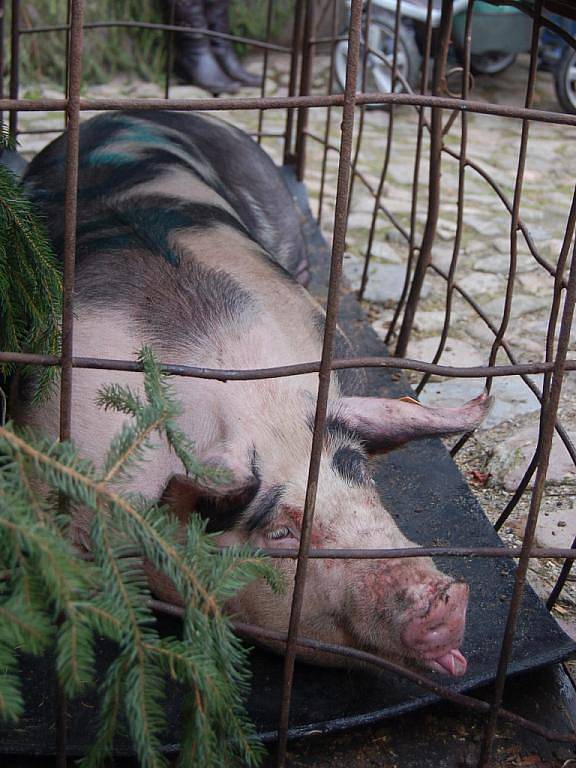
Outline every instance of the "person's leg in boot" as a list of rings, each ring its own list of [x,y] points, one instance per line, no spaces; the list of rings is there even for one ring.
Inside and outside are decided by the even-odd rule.
[[[236,93],[238,89],[238,84],[226,74],[216,59],[207,36],[194,32],[195,29],[208,29],[208,23],[205,13],[205,6],[203,0],[177,0],[175,6],[175,19],[177,24],[189,27],[192,30],[177,34],[176,42],[177,53],[175,64],[175,70],[178,75],[189,84],[197,86],[215,95],[222,93]],[[171,9],[171,0],[164,0],[166,6]]]
[[[220,65],[229,77],[244,85],[255,87],[261,85],[261,77],[248,72],[242,65],[234,49],[233,44],[230,40],[219,38],[211,38],[211,47]],[[210,30],[227,34],[230,32],[229,19],[229,0],[206,0],[206,14]]]

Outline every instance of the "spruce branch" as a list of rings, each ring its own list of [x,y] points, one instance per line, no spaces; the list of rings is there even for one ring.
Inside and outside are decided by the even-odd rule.
[[[178,426],[179,407],[166,377],[162,375],[150,350],[139,353],[144,369],[143,394],[116,385],[102,389],[100,403],[127,415],[129,420],[112,440],[102,469],[80,456],[72,443],[58,443],[17,430],[10,424],[0,427],[0,571],[10,574],[0,582],[0,626],[11,624],[10,633],[0,633],[0,665],[6,674],[0,675],[0,718],[17,721],[23,706],[19,682],[17,646],[38,654],[54,643],[58,676],[68,695],[74,695],[95,684],[94,645],[97,635],[112,640],[117,651],[99,686],[100,712],[96,738],[82,762],[83,768],[97,768],[112,754],[114,733],[123,713],[140,764],[148,768],[163,768],[165,761],[159,748],[166,725],[164,706],[167,677],[185,687],[187,704],[182,715],[182,763],[212,766],[258,765],[262,750],[243,705],[249,689],[248,652],[234,633],[223,609],[225,601],[253,580],[264,577],[272,589],[280,589],[280,577],[263,559],[244,548],[221,552],[200,518],[192,514],[184,538],[177,535],[178,523],[159,504],[122,491],[122,483],[143,463],[162,439],[180,457],[185,468],[214,482],[219,474],[197,462],[192,446]],[[159,635],[145,573],[144,562],[169,579],[185,607],[181,639]],[[66,495],[73,508],[83,507],[92,517],[90,532],[94,562],[82,561],[67,539],[68,517],[53,510],[46,498],[46,489]],[[18,622],[2,621],[16,614]]]
[[[60,268],[48,238],[41,223],[16,176],[6,166],[0,165],[0,349],[8,351],[59,354],[62,286]],[[56,374],[56,368],[44,368],[39,374],[35,397],[41,397]],[[6,378],[12,371],[12,365],[0,364],[0,375]],[[0,139],[0,148],[7,148],[10,144],[2,127]],[[23,374],[31,372],[28,367]]]

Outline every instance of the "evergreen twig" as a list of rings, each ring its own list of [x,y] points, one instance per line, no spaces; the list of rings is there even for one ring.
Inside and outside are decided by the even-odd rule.
[[[0,163],[0,349],[13,352],[28,352],[59,355],[60,346],[60,332],[62,284],[60,269],[56,257],[40,220],[36,215],[17,178],[8,168]],[[57,368],[46,367],[40,371],[35,397],[41,397],[57,373]],[[0,130],[0,150],[11,150],[14,146],[2,126]],[[0,364],[0,383],[14,370],[10,364]]]
[[[159,505],[122,491],[122,484],[147,457],[153,436],[159,436],[178,451],[185,467],[201,476],[215,473],[200,466],[176,424],[180,409],[150,350],[144,348],[139,356],[144,368],[143,394],[116,385],[101,390],[100,403],[132,417],[112,440],[102,470],[79,456],[74,446],[19,432],[10,424],[0,428],[0,572],[9,572],[11,577],[0,581],[0,664],[7,674],[0,676],[0,718],[15,722],[22,714],[23,704],[18,672],[18,649],[37,654],[54,647],[58,676],[69,697],[95,685],[94,644],[98,635],[113,641],[118,651],[99,686],[100,708],[98,733],[82,767],[98,767],[112,752],[119,714],[123,714],[141,766],[159,768],[165,763],[159,748],[167,725],[163,709],[167,676],[189,691],[182,724],[182,763],[211,766],[258,765],[263,752],[243,705],[249,686],[246,649],[236,637],[222,608],[224,602],[255,578],[267,578],[272,589],[280,589],[279,576],[263,559],[243,548],[221,552],[199,518],[192,514],[183,543],[176,535],[178,523]],[[144,559],[172,582],[185,608],[182,639],[160,636],[150,605],[150,596],[142,565]],[[45,488],[64,494],[75,508],[82,506],[92,514],[91,535],[94,563],[81,560],[67,539],[68,519],[50,508]]]

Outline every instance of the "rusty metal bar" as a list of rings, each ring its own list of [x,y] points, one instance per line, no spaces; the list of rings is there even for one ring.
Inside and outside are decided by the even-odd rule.
[[[84,0],[71,0],[70,9],[70,41],[68,55],[67,77],[68,97],[67,116],[68,120],[65,174],[64,232],[62,333],[61,346],[60,410],[60,440],[65,441],[71,439],[72,382],[74,287],[76,240],[80,109],[80,92],[82,76],[82,55]],[[56,730],[57,734],[57,761],[59,768],[66,768],[67,718],[67,702],[63,687],[58,685]]]
[[[571,572],[573,564],[574,558],[571,556],[566,558],[558,578],[550,594],[546,603],[547,610],[552,610],[556,603]],[[576,537],[572,541],[571,550],[576,552]]]
[[[71,411],[73,355],[73,317],[77,206],[80,94],[82,71],[82,57],[84,0],[71,0],[71,42],[69,56],[69,95],[67,111],[68,121],[65,177],[63,278],[64,284],[62,327],[60,434],[60,440],[68,440],[71,435]]]
[[[446,289],[446,295],[444,321],[438,346],[432,360],[434,364],[438,363],[445,348],[450,328],[455,275],[458,262],[464,221],[465,185],[466,156],[468,137],[468,113],[462,112],[461,119],[460,155],[458,175],[457,212],[456,230]],[[474,0],[470,0],[466,11],[465,30],[464,35],[465,43],[461,98],[468,99],[470,70],[471,30],[472,18],[474,7]],[[425,374],[421,379],[416,388],[416,393],[420,394],[430,378],[430,374]],[[443,136],[447,133],[445,125]],[[455,111],[452,115],[459,115]]]
[[[426,557],[445,557],[468,558],[475,557],[492,559],[519,558],[522,553],[522,547],[507,547],[503,545],[498,547],[440,547],[414,546],[409,548],[393,549],[310,549],[308,555],[309,559],[339,559],[362,560],[399,559]],[[535,547],[530,550],[529,555],[530,559],[564,559],[572,561],[576,558],[576,548],[551,548]],[[295,548],[285,549],[264,548],[251,550],[255,554],[259,554],[274,559],[298,559],[299,550]],[[135,548],[126,548],[118,558],[138,557],[142,555],[141,549]],[[95,559],[91,553],[82,551],[77,553],[79,558],[91,563]],[[6,579],[10,577],[11,571],[2,571]],[[229,547],[221,547],[225,552]]]
[[[552,443],[554,428],[565,370],[565,361],[569,344],[576,300],[576,246],[573,254],[561,325],[561,330],[549,398],[542,410],[538,447],[540,458],[527,521],[523,539],[522,552],[519,562],[500,657],[494,695],[484,741],[482,747],[481,768],[489,765],[493,741],[504,688],[506,673],[512,649],[516,623],[524,588],[531,550],[543,494]]]
[[[175,18],[176,0],[170,0],[169,17],[169,25],[171,29],[166,30],[165,36],[166,52],[166,63],[164,89],[164,98],[169,99],[171,83],[171,77],[174,60],[174,28],[176,27]]]
[[[0,77],[0,99],[4,98],[4,82],[5,60],[5,13],[6,9],[4,0],[0,0],[0,73],[3,73]],[[3,124],[4,120],[2,112],[0,112],[0,124]]]
[[[175,111],[214,111],[254,109],[289,109],[303,107],[343,106],[344,98],[342,94],[311,96],[244,97],[211,99],[150,99],[136,98],[112,99],[80,99],[80,111],[103,111],[124,109],[137,110],[152,110],[167,109]],[[446,97],[409,93],[370,93],[357,95],[356,104],[388,104],[465,111],[473,113],[562,125],[576,126],[576,115],[473,101],[455,100]],[[29,99],[0,99],[0,110],[33,112],[46,111],[63,111],[66,107],[66,99],[43,98],[35,100]]]
[[[496,335],[497,329],[472,297],[456,283],[454,283],[454,288],[474,310],[492,332]],[[556,421],[556,429],[573,461],[576,463],[576,447],[559,421]],[[527,373],[517,371],[517,373],[542,405],[543,399],[542,393],[537,386],[529,377]],[[502,348],[511,362],[513,366],[517,366],[515,358],[508,343],[504,339],[502,343]],[[430,269],[447,281],[448,278],[445,272],[435,265],[431,264]],[[451,450],[451,455],[455,455],[462,445],[469,438],[465,435]],[[571,370],[567,361],[566,370]],[[549,363],[546,362],[547,370],[551,370],[548,367]]]
[[[459,367],[433,364],[405,358],[384,356],[335,359],[332,363],[332,370],[339,370],[358,368],[386,368],[402,370],[409,370],[441,376],[467,378],[480,378],[545,373],[554,369],[554,362],[538,362],[507,365]],[[321,371],[321,361],[315,361],[291,365],[257,369],[216,369],[164,363],[159,364],[162,372],[171,375],[222,381],[240,381],[266,379],[313,373]],[[142,372],[142,366],[137,361],[86,357],[72,357],[72,368]],[[22,353],[0,352],[0,361],[21,365],[30,364],[47,367],[60,365],[61,359],[57,356]],[[566,371],[576,370],[576,359],[567,359]],[[456,283],[455,288],[459,293],[463,293]]]
[[[347,227],[351,209],[354,194],[354,187],[356,176],[363,135],[366,110],[366,105],[361,105],[358,123],[356,143],[352,163],[349,195],[347,213]],[[362,59],[361,80],[361,91],[366,92],[366,81],[369,47],[369,41],[370,29],[372,21],[372,0],[367,0],[364,10],[364,47]]]
[[[64,93],[66,98],[69,99],[69,84],[70,52],[70,38],[71,32],[68,28],[65,41],[65,61],[64,84]],[[66,17],[68,26],[70,26],[71,20],[71,14],[72,0],[67,0],[66,7]],[[66,130],[68,120],[68,116],[65,111],[63,119],[63,126]]]
[[[493,343],[489,359],[490,364],[494,363],[503,338],[510,320],[517,263],[517,237],[520,206],[525,168],[529,131],[529,121],[524,120],[522,124],[520,145],[510,227],[510,264],[507,282],[504,307],[500,326],[496,337]],[[531,57],[525,104],[528,109],[532,105],[536,78],[539,32],[540,30],[538,21],[534,22],[533,31]],[[536,0],[536,8],[541,9],[541,0]],[[491,381],[487,379],[487,389],[491,388]]]
[[[490,174],[483,169],[480,165],[467,157],[465,161],[466,166],[472,169],[485,180],[494,191],[502,202],[510,214],[512,213],[513,205],[498,183],[493,178]],[[532,237],[528,229],[523,220],[518,218],[518,226],[533,257],[551,276],[555,276],[556,272],[556,268],[538,252]],[[442,149],[446,154],[460,162],[460,155],[446,146]],[[561,285],[565,287],[565,281]]]
[[[186,25],[179,25],[121,20],[115,21],[86,22],[83,29],[130,28],[156,30],[162,32],[174,32],[178,33],[190,27]],[[209,38],[228,40],[245,44],[257,48],[267,49],[285,53],[289,53],[291,49],[285,46],[265,42],[257,39],[238,36],[233,34],[214,31],[207,28],[194,28],[195,32]],[[36,34],[67,30],[69,25],[53,25],[41,27],[23,28],[19,30],[20,34]]]
[[[576,253],[572,261],[562,316],[561,328],[549,396],[542,406],[540,424],[540,431],[537,450],[540,458],[523,539],[523,553],[520,558],[502,646],[494,692],[490,713],[483,742],[479,766],[485,768],[490,764],[500,705],[502,701],[507,669],[512,649],[516,623],[524,588],[529,561],[529,552],[533,542],[543,494],[561,391],[576,299]],[[532,101],[536,68],[542,0],[537,0],[535,8],[537,13],[533,28],[530,71],[527,89],[526,103],[528,107]],[[514,211],[518,211],[525,158],[525,145],[528,135],[528,127],[525,122],[522,127],[522,140],[520,152]],[[512,235],[516,232],[512,228]],[[516,237],[512,236],[512,243]]]
[[[303,51],[300,84],[300,95],[306,96],[310,95],[312,76],[314,49],[310,42],[315,26],[314,0],[306,0],[303,40]],[[304,107],[298,110],[296,130],[296,176],[299,181],[303,181],[305,170],[306,140],[306,131],[308,120],[308,109]]]
[[[397,674],[457,705],[483,714],[489,710],[489,704],[467,695],[455,692],[439,684],[427,676],[378,656],[346,646],[327,643],[309,638],[297,637],[295,641],[296,646],[344,657]],[[551,730],[507,710],[502,709],[501,713],[503,718],[529,730],[549,740],[576,744],[576,735],[571,733],[562,733]],[[237,634],[245,639],[286,643],[287,639],[286,633],[265,629],[258,626],[232,621],[231,626]],[[155,611],[176,617],[183,617],[185,611],[181,606],[151,599],[148,604]]]
[[[546,361],[553,361],[555,332],[560,306],[564,281],[563,277],[568,255],[576,226],[576,188],[575,190],[559,257],[555,278],[554,293],[546,344]],[[495,529],[499,530],[509,517],[526,489],[538,465],[539,457],[537,449],[530,463],[514,494],[499,517],[495,524]],[[543,398],[548,395],[550,383],[550,371],[545,373],[542,390]],[[575,453],[571,452],[573,458]]]
[[[266,95],[266,81],[268,72],[269,56],[269,48],[264,49],[262,80],[260,90],[260,95],[263,99]],[[267,0],[267,11],[265,37],[267,43],[270,43],[273,15],[273,7],[272,0]],[[261,144],[262,139],[264,136],[263,128],[264,112],[259,110],[258,119],[257,134],[258,140],[258,144]]]
[[[363,269],[360,287],[358,291],[358,299],[362,301],[368,278],[368,272],[371,259],[380,203],[388,171],[394,132],[394,105],[390,105],[388,127],[384,159],[378,187],[376,192]],[[401,20],[401,0],[396,0],[396,12],[394,34],[393,58],[391,72],[391,92],[395,91],[397,75],[397,58],[399,42],[399,32]],[[365,45],[369,45],[367,39]]]
[[[418,122],[412,186],[412,194],[410,218],[410,230],[407,238],[408,244],[408,256],[403,286],[385,337],[385,344],[389,346],[394,335],[397,323],[405,304],[407,298],[411,280],[413,263],[418,249],[415,244],[418,203],[418,189],[420,174],[422,151],[422,145],[425,125],[429,128],[428,122],[425,117],[424,111],[422,107],[418,113]],[[422,94],[426,94],[428,89],[428,80],[432,38],[432,16],[433,0],[427,0],[426,33],[423,58],[420,89]]]
[[[422,557],[459,557],[506,558],[519,558],[522,553],[522,547],[502,547],[432,547],[422,546],[399,549],[317,549],[309,551],[308,556],[312,559],[400,559]],[[530,559],[566,559],[572,562],[576,557],[576,550],[572,548],[551,548],[535,547],[530,550],[529,555]],[[264,548],[257,551],[261,554],[274,559],[297,559],[299,549],[280,549]]]
[[[522,555],[522,546],[508,547],[504,545],[497,547],[439,547],[417,546],[400,549],[309,549],[308,559],[338,559],[360,560],[405,559],[424,557],[441,557],[470,558],[474,557],[491,559],[518,558]],[[530,550],[529,555],[530,559],[564,559],[572,561],[576,558],[576,548],[549,548],[535,547]],[[285,549],[264,548],[251,550],[254,554],[258,554],[274,559],[297,559],[299,550],[295,548]],[[118,558],[138,557],[143,554],[140,548],[126,548]],[[95,559],[91,552],[77,552],[79,558],[91,563]],[[5,580],[10,578],[12,571],[2,571]],[[229,547],[221,547],[225,552]]]
[[[554,292],[546,343],[546,360],[553,360],[555,341],[555,333],[562,295],[563,281],[562,277],[566,266],[569,251],[576,226],[576,188],[575,188],[562,246],[559,257],[554,286]],[[554,607],[571,572],[573,563],[573,559],[567,559],[564,564],[546,603],[546,607],[550,610]],[[524,476],[519,487],[526,487],[530,481],[539,463],[539,447],[538,445],[531,463]],[[549,397],[551,382],[551,375],[547,372],[544,377],[543,388],[544,397]],[[510,503],[500,517],[499,522],[509,511]],[[576,548],[576,537],[572,544],[572,548]],[[574,460],[574,453],[570,454]]]
[[[440,201],[441,156],[442,142],[442,112],[433,108],[431,119],[428,213],[422,242],[414,273],[395,352],[400,357],[405,355],[413,325],[419,299],[427,268],[431,261],[431,254],[436,232]],[[441,93],[445,88],[445,74],[452,23],[452,0],[442,0],[442,11],[439,34],[438,46],[435,54],[433,84],[433,96]]]
[[[409,234],[398,220],[380,200],[378,203],[379,210],[383,212],[388,219],[393,225],[402,235],[405,239],[409,240]],[[362,172],[351,167],[351,178],[357,177],[371,193],[375,197],[375,192],[374,187]],[[306,131],[306,135],[319,143],[323,144],[323,139],[310,131]],[[339,152],[339,148],[330,143],[324,144],[326,150],[331,150],[337,153]]]
[[[323,151],[321,167],[321,173],[318,202],[317,223],[320,228],[321,225],[326,175],[332,114],[332,106],[328,106],[327,108],[323,139],[317,138],[323,146]],[[331,42],[330,61],[327,89],[328,94],[332,93],[335,71],[335,43]],[[338,18],[337,7],[337,3],[333,1],[332,6],[331,29],[333,37],[336,33]],[[308,136],[317,139],[314,135],[308,132]]]
[[[299,60],[302,50],[304,0],[296,0],[294,15],[292,42],[290,52],[291,58],[288,91],[288,97],[285,97],[281,100],[290,108],[290,104],[286,104],[286,98],[291,99],[300,98],[295,96],[299,64]],[[294,112],[291,107],[286,113],[285,139],[284,144],[283,161],[284,165],[290,165],[294,163],[294,158],[292,150]],[[294,104],[294,106],[300,106],[300,104]]]
[[[295,578],[284,669],[282,703],[279,723],[278,768],[285,765],[293,673],[296,652],[295,646],[303,599],[307,568],[307,554],[310,544],[322,450],[332,366],[333,344],[335,338],[343,255],[345,246],[347,198],[349,189],[351,152],[353,136],[356,80],[358,65],[362,0],[352,0],[344,103],[341,130],[341,149],[339,161],[337,190],[328,296],[314,429],[299,552]]]
[[[11,7],[11,42],[10,65],[9,94],[9,100],[18,103],[19,85],[19,63],[20,41],[20,4],[19,0],[12,0]],[[18,115],[17,111],[10,111],[9,122],[9,135],[15,141],[18,131]]]
[[[46,129],[35,129],[19,130],[18,133],[19,136],[28,135],[43,135],[56,134],[60,135],[62,132],[62,128],[48,128]]]

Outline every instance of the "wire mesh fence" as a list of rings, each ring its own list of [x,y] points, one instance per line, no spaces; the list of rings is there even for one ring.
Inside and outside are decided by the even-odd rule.
[[[570,547],[536,547],[535,536],[554,439],[559,440],[575,465],[576,447],[559,414],[568,408],[572,391],[565,374],[576,369],[576,360],[569,358],[576,291],[576,261],[573,257],[576,220],[576,189],[565,190],[564,226],[550,250],[537,241],[522,208],[527,194],[538,190],[538,178],[529,173],[531,138],[539,125],[554,124],[576,130],[576,115],[541,109],[535,102],[542,29],[552,30],[569,50],[575,38],[547,12],[570,13],[563,3],[500,2],[522,12],[531,24],[524,50],[526,79],[522,107],[474,97],[472,68],[480,66],[474,35],[474,2],[462,11],[453,0],[395,3],[384,11],[378,0],[353,0],[347,9],[332,1],[295,0],[291,46],[271,41],[274,3],[268,2],[265,40],[240,39],[261,55],[263,77],[259,95],[233,98],[180,98],[172,78],[174,39],[181,27],[174,24],[174,5],[167,24],[141,24],[136,18],[85,23],[83,0],[69,0],[67,16],[59,26],[22,28],[19,0],[11,1],[9,96],[0,95],[0,110],[9,115],[10,132],[16,137],[54,133],[55,126],[21,129],[22,113],[63,113],[67,132],[62,352],[60,358],[0,352],[0,361],[61,366],[60,437],[72,436],[73,368],[136,371],[137,362],[76,357],[73,345],[75,261],[80,122],[90,112],[125,109],[138,110],[220,111],[232,116],[250,110],[254,136],[306,180],[318,223],[333,242],[322,358],[318,362],[257,370],[217,370],[164,364],[169,375],[226,380],[262,379],[318,371],[318,395],[300,547],[297,551],[269,550],[269,556],[297,558],[290,624],[285,634],[237,623],[237,632],[250,639],[273,639],[285,643],[284,693],[279,723],[278,766],[285,764],[294,663],[299,649],[307,647],[351,658],[397,673],[459,705],[473,709],[487,718],[480,765],[489,765],[498,718],[511,720],[547,737],[576,744],[574,733],[558,734],[503,709],[502,698],[527,571],[533,559],[556,559],[563,564],[548,597],[548,608],[554,607],[567,581],[576,552],[576,539]],[[500,531],[522,503],[528,509],[520,544],[499,549],[483,547],[431,547],[414,550],[317,550],[310,546],[332,371],[355,367],[387,367],[409,371],[416,391],[424,400],[437,381],[471,380],[497,392],[503,377],[516,377],[538,403],[539,421],[530,449],[532,457],[505,498],[494,525]],[[449,690],[429,676],[365,652],[298,636],[309,559],[374,559],[422,556],[517,558],[518,564],[491,704]],[[82,38],[108,27],[145,27],[164,36],[167,53],[163,98],[83,96]],[[383,317],[385,341],[394,354],[377,358],[335,359],[334,347],[343,270],[355,283],[359,300],[366,300],[383,238],[402,256],[394,272],[400,283]],[[472,215],[477,217],[478,183],[496,200],[507,223],[507,266],[493,283],[493,301],[480,300],[470,283],[458,280]],[[62,97],[21,98],[19,65],[24,38],[59,31],[67,38],[67,65]],[[447,365],[445,353],[461,331],[460,315],[484,329],[483,363]],[[535,265],[542,312],[539,334],[526,327],[515,302],[526,264]],[[490,120],[514,125],[516,144],[500,147],[510,158],[507,179],[480,158],[489,139]],[[409,356],[424,299],[433,292],[436,334],[427,362]],[[391,191],[399,184],[395,168],[400,136],[410,136],[401,207]],[[285,92],[268,93],[271,56],[284,59]],[[532,359],[517,351],[517,336],[524,332],[534,336]],[[462,28],[458,63],[451,58],[456,15]],[[454,457],[467,449],[469,434],[451,446]],[[442,175],[448,165],[457,169],[448,191]],[[406,25],[407,5],[417,5],[417,18]],[[179,608],[156,601],[158,611],[178,614]],[[65,733],[60,716],[60,759],[64,761]],[[472,116],[484,116],[480,129],[471,125]],[[440,237],[445,258],[434,258]],[[448,227],[444,213],[448,206],[453,216]],[[321,151],[312,158],[311,145],[320,145]],[[360,211],[363,224],[353,226]]]

